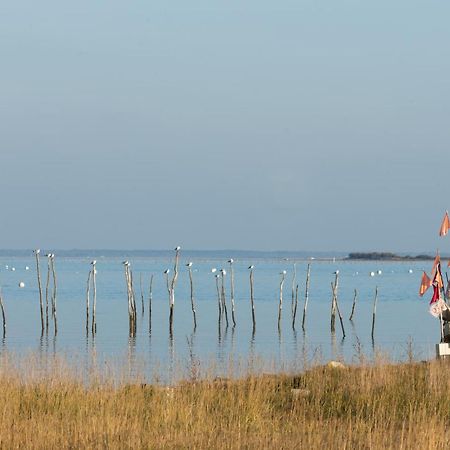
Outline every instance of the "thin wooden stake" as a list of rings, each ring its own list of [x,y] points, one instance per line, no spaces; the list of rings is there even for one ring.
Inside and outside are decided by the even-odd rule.
[[[152,325],[152,291],[153,279],[154,277],[152,273],[150,280],[149,291],[149,331],[151,331]]]
[[[51,254],[47,254],[47,276],[46,280],[45,301],[45,309],[46,325],[46,329],[48,332],[49,324],[49,289],[51,270]]]
[[[92,276],[93,294],[93,298],[92,319],[92,335],[95,335],[97,330],[96,323],[96,302],[97,298],[96,285],[96,262],[95,260],[91,262],[92,266]]]
[[[55,256],[53,253],[51,256],[51,265],[53,278],[53,282],[52,303],[52,316],[54,320],[54,332],[56,336],[58,330],[57,325],[56,305],[57,293],[57,283],[56,279],[55,260]]]
[[[175,300],[175,289],[176,283],[178,276],[178,268],[179,254],[180,248],[178,245],[175,249],[176,254],[175,255],[174,270],[174,274],[171,282],[170,289],[169,298],[170,296],[170,301],[169,308],[170,306],[169,321],[169,328],[171,335],[173,331],[174,306]]]
[[[295,293],[294,309],[292,321],[292,328],[295,329],[295,324],[296,316],[298,305],[298,292],[299,286],[297,283]]]
[[[0,305],[2,314],[3,326],[3,338],[5,338],[6,334],[6,317],[3,300],[1,290],[0,291]]]
[[[252,314],[253,332],[252,334],[254,335],[256,328],[255,312],[254,295],[254,281],[253,270],[254,266],[252,264],[249,268],[250,270],[250,292],[251,308]]]
[[[378,292],[378,287],[376,287],[375,292],[374,302],[373,307],[372,326],[372,332],[371,330],[372,339],[374,339],[374,331],[375,327],[376,311],[377,302]]]
[[[192,275],[192,262],[189,262],[187,265],[189,273],[190,287],[190,292],[191,306],[193,317],[194,326],[194,330],[195,332],[197,326],[196,313],[194,298],[193,273]]]
[[[44,318],[43,305],[42,286],[41,281],[40,268],[39,259],[40,249],[35,249],[34,252],[36,258],[37,276],[38,280],[39,298],[40,305],[41,325],[41,330],[43,334],[44,328]]]
[[[221,320],[222,314],[222,309],[221,296],[219,286],[219,279],[220,275],[216,273],[215,278],[216,282],[216,286],[218,302],[218,311],[219,325]]]
[[[281,273],[282,277],[280,283],[280,293],[279,298],[278,317],[278,330],[280,333],[281,329],[281,315],[282,311],[283,293],[283,286],[285,279],[286,272],[285,270]]]
[[[307,269],[307,273],[305,291],[305,299],[303,313],[302,324],[302,328],[304,332],[305,330],[305,325],[307,309],[309,296],[310,273],[310,264],[308,264]]]
[[[226,271],[222,269],[221,272],[222,276],[221,283],[221,291],[222,305],[222,309],[224,313],[227,328],[229,325],[227,310],[226,300],[225,285],[225,279]]]
[[[357,298],[357,291],[358,290],[354,289],[354,296],[352,306],[351,313],[349,319],[351,321],[352,321],[355,309]]]
[[[236,325],[235,314],[235,309],[234,288],[234,274],[233,259],[228,260],[228,261],[230,265],[230,296],[232,311],[232,317],[233,327],[237,326]]]
[[[331,314],[331,324],[330,322],[331,328],[331,332],[334,333],[335,331],[336,308],[336,301],[338,289],[338,277],[339,271],[335,271],[335,280],[334,285],[332,282],[332,293]]]
[[[296,264],[294,261],[293,266],[293,270],[292,287],[291,306],[291,314],[292,318],[294,314],[295,302],[295,298],[296,282],[296,278],[297,274],[296,269]]]
[[[93,271],[89,270],[86,293],[86,334],[88,337],[89,333],[89,323],[90,305],[90,288],[92,272]]]
[[[143,286],[142,277],[142,273],[140,273],[140,286],[141,304],[141,311],[143,317],[145,312],[144,307],[144,297]]]
[[[337,291],[332,282],[331,285],[334,297],[336,311],[337,311],[340,321],[342,331],[343,335],[343,339],[346,336],[344,327],[342,315],[341,315],[338,302]]]

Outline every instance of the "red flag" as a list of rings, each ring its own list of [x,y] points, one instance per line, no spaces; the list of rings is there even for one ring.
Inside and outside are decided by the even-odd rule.
[[[440,297],[439,292],[439,287],[435,282],[433,285],[433,295],[431,299],[430,304],[434,303],[439,300]]]
[[[440,236],[444,236],[447,235],[450,227],[450,220],[448,214],[448,212],[446,211],[440,228],[439,233]]]
[[[420,296],[423,296],[424,294],[432,284],[432,281],[428,276],[424,270],[423,272],[419,293]]]

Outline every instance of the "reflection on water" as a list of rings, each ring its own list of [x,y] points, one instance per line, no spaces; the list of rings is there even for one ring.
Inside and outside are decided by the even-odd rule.
[[[304,328],[298,333],[299,321],[293,326],[293,313],[304,306],[299,298],[304,298],[308,261],[287,262],[282,259],[235,260],[233,264],[233,289],[236,327],[229,318],[231,286],[231,278],[214,278],[210,268],[227,263],[193,258],[197,328],[193,324],[189,272],[180,270],[176,291],[173,332],[168,327],[169,310],[166,281],[163,272],[170,263],[170,259],[141,257],[130,261],[140,286],[148,286],[148,309],[144,301],[144,287],[140,288],[141,306],[134,333],[129,333],[127,290],[123,275],[122,258],[97,258],[96,290],[97,296],[96,333],[86,333],[86,276],[91,258],[58,258],[58,319],[41,333],[38,289],[35,271],[19,269],[32,265],[32,258],[0,258],[0,267],[15,266],[16,272],[0,269],[1,284],[7,319],[6,335],[1,342],[1,353],[27,354],[37,349],[40,360],[61,356],[78,361],[84,359],[84,369],[106,367],[112,360],[131,377],[144,374],[153,379],[174,380],[182,376],[197,377],[212,365],[218,374],[226,374],[232,365],[251,366],[256,360],[264,370],[307,367],[310,363],[337,359],[352,362],[370,359],[382,351],[397,359],[406,358],[405,345],[412,339],[415,353],[423,359],[434,356],[434,345],[439,339],[439,327],[435,319],[427,313],[427,300],[421,300],[417,294],[420,272],[425,263],[335,262],[315,262],[311,264],[307,315]],[[278,327],[279,275],[284,269],[299,288],[295,293],[292,281],[290,308],[285,308]],[[339,269],[338,307],[346,330],[345,338],[339,325],[334,333],[330,332],[331,283]],[[373,339],[371,333],[373,297],[376,286],[378,291],[377,319]],[[349,320],[356,288],[359,293],[352,321]],[[382,275],[372,277],[368,274],[379,269]],[[255,305],[255,327],[253,321],[252,293]],[[252,281],[249,285],[249,264],[255,265],[251,270]],[[25,283],[25,288],[18,288],[19,281]]]

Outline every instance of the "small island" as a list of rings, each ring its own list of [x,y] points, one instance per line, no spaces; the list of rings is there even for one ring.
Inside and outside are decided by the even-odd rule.
[[[344,258],[346,260],[372,260],[395,261],[406,261],[429,260],[433,260],[435,257],[428,255],[424,254],[420,254],[415,256],[406,255],[402,256],[391,252],[353,252],[349,253],[348,257]]]

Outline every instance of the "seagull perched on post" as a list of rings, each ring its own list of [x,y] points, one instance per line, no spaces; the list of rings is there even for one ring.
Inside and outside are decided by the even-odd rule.
[[[214,273],[218,270],[216,268],[212,268],[211,271],[211,273]]]
[[[178,251],[182,248],[179,246],[178,246],[173,250]]]
[[[40,253],[40,249],[35,249],[33,253],[37,254],[36,255]]]
[[[122,262],[123,265],[128,266],[130,264],[128,260],[126,260]]]
[[[234,262],[234,261],[231,257],[227,262],[231,264]]]
[[[93,260],[93,262],[92,260],[90,264],[92,265],[95,265],[97,261],[96,260]]]
[[[191,266],[192,268],[193,263],[191,262],[189,262],[185,265],[190,268]]]
[[[168,273],[169,275],[170,269],[166,269],[166,271],[165,269],[163,273],[167,275]]]
[[[254,265],[251,265],[247,268],[250,270],[254,268]]]
[[[222,276],[225,276],[226,275],[226,271],[223,269],[220,270],[220,271],[222,274]]]

